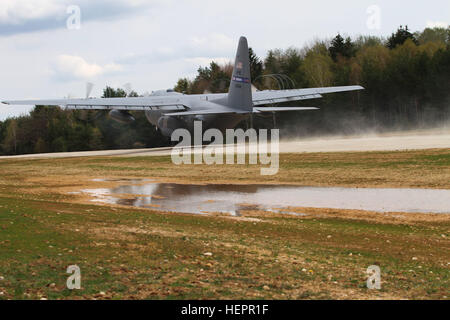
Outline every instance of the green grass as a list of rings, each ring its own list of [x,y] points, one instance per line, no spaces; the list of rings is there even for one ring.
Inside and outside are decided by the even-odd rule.
[[[155,288],[145,298],[247,298],[246,292],[251,292],[260,298],[282,297],[315,299],[335,296],[325,289],[315,291],[310,288],[303,290],[303,285],[336,281],[341,290],[352,290],[361,294],[371,294],[364,286],[364,268],[375,263],[382,266],[385,283],[382,293],[424,298],[442,298],[449,283],[449,272],[447,267],[433,261],[421,262],[422,269],[418,269],[418,263],[396,252],[379,252],[375,249],[387,239],[400,239],[404,243],[412,242],[417,255],[438,254],[438,248],[431,249],[418,240],[431,235],[437,237],[442,230],[414,228],[410,226],[382,224],[334,219],[297,220],[277,218],[271,223],[251,223],[231,221],[227,219],[181,215],[165,215],[122,209],[117,213],[93,206],[71,205],[70,212],[54,203],[49,203],[50,209],[36,209],[43,204],[0,198],[0,217],[1,233],[0,272],[5,278],[0,284],[0,289],[7,292],[6,298],[19,299],[47,297],[53,299],[96,297],[102,290],[111,298],[141,297],[142,288]],[[167,227],[167,231],[176,231],[170,236],[126,232],[104,238],[90,232],[99,226],[128,227],[144,226],[144,230]],[[83,290],[72,291],[65,288],[66,268],[73,263],[79,265],[82,271]],[[363,235],[371,238],[368,247],[357,245]],[[240,243],[240,248],[216,246],[216,243]],[[285,259],[302,259],[302,264],[286,263]],[[339,241],[327,241],[324,234],[330,234]],[[265,255],[255,250],[255,245],[268,251]],[[206,250],[214,251],[213,257],[202,256]],[[74,231],[77,224],[82,228],[90,227],[86,230]],[[406,276],[406,280],[396,280],[399,274]],[[237,283],[238,291],[232,291],[232,283]],[[266,285],[272,288],[269,293],[261,288]],[[301,270],[305,268],[314,272],[310,274]],[[263,274],[260,278],[255,279],[255,274]],[[100,246],[93,246],[99,242],[105,242]],[[409,247],[403,251],[408,252],[413,249]],[[334,278],[328,280],[330,273]]]
[[[167,299],[302,299],[389,298],[444,299],[449,297],[450,219],[424,219],[400,221],[388,217],[384,220],[358,214],[346,216],[337,211],[318,210],[309,212],[307,217],[276,216],[261,212],[248,212],[249,217],[258,218],[260,222],[222,217],[168,214],[130,208],[113,208],[73,202],[75,197],[59,190],[68,187],[81,190],[93,178],[137,177],[181,180],[230,182],[241,181],[322,185],[341,185],[408,186],[448,188],[450,150],[418,152],[286,155],[282,157],[280,174],[275,177],[252,176],[254,168],[234,166],[230,168],[200,166],[178,167],[170,165],[170,157],[89,158],[75,159],[0,161],[0,277],[0,299]],[[367,290],[365,270],[374,263],[382,269],[382,291]],[[81,268],[82,290],[68,290],[65,285],[68,275],[65,270],[74,263]],[[204,252],[212,252],[213,256],[205,256]]]

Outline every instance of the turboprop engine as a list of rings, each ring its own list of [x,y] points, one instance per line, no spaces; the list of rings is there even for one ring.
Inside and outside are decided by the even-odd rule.
[[[129,112],[121,110],[112,110],[109,112],[109,116],[114,120],[121,123],[125,123],[127,124],[131,123],[135,121],[135,119]]]
[[[166,116],[162,116],[164,117],[159,118],[157,127],[161,130],[161,132],[164,136],[169,137],[170,137],[175,129],[184,127],[184,122],[174,117]]]

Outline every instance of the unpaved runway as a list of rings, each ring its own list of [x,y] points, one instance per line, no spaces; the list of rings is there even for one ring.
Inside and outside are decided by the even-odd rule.
[[[419,133],[415,132],[414,134],[404,134],[404,133],[376,135],[346,137],[338,138],[334,137],[302,140],[282,142],[280,146],[280,151],[286,153],[311,152],[332,152],[355,151],[381,151],[410,150],[445,148],[450,148],[450,132],[442,133]]]
[[[373,135],[338,137],[306,138],[301,140],[287,141],[280,142],[280,153],[328,152],[365,151],[384,151],[450,148],[450,130],[435,130],[433,131],[420,131]],[[80,157],[103,156],[120,156],[124,157],[145,156],[157,156],[170,155],[172,148],[164,148],[137,149],[125,150],[114,150],[58,153],[37,154],[14,156],[0,156],[0,159],[36,159],[57,158]]]

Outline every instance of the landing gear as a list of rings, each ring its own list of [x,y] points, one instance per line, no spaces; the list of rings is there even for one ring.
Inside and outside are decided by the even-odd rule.
[[[275,129],[277,125],[276,122],[276,112],[272,112],[273,120],[273,128]]]

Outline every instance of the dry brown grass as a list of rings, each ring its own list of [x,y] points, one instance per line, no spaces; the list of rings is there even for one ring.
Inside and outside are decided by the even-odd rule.
[[[387,213],[383,214],[363,211],[304,208],[290,208],[307,216],[289,216],[254,210],[242,211],[242,218],[219,215],[201,216],[156,212],[149,208],[128,208],[119,206],[93,205],[86,196],[67,193],[86,188],[112,187],[118,183],[113,181],[93,181],[94,178],[121,179],[149,179],[161,181],[207,183],[273,183],[329,186],[450,188],[450,150],[429,150],[425,151],[356,153],[292,154],[282,155],[280,172],[276,177],[259,176],[259,169],[252,166],[173,166],[168,158],[96,158],[0,161],[0,275],[6,278],[0,285],[5,298],[93,299],[190,298],[343,299],[448,299],[450,251],[450,219],[447,215]],[[83,291],[70,293],[64,286],[66,278],[65,267],[75,263],[80,264],[83,274]],[[366,269],[371,264],[381,265],[382,273],[382,291],[372,291],[365,287]]]

